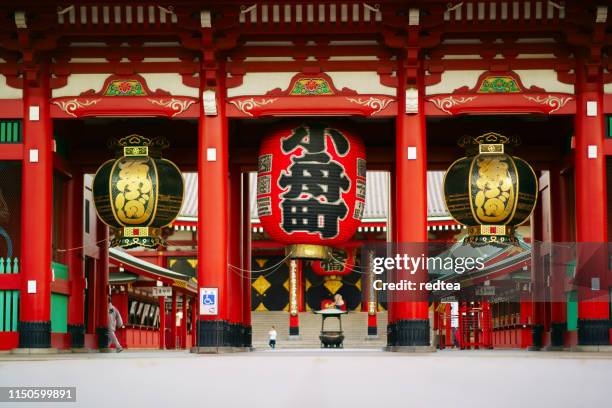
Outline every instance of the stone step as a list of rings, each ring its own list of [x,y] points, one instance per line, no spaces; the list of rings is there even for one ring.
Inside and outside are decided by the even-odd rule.
[[[289,338],[289,314],[285,312],[252,312],[253,347],[262,348],[268,347],[268,332],[273,324],[278,332],[277,343],[277,348],[315,348],[320,347],[319,335],[321,330],[321,316],[310,312],[299,313],[300,335],[296,338]],[[367,312],[351,312],[342,316],[342,326],[345,337],[344,348],[379,348],[386,345],[387,312],[377,314],[378,337],[372,339],[367,337]],[[328,319],[325,325],[326,329],[338,328],[338,323],[332,319]]]

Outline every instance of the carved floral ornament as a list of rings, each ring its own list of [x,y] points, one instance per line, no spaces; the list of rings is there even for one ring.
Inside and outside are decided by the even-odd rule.
[[[278,98],[261,98],[257,99],[252,97],[248,99],[231,100],[230,103],[237,107],[239,110],[247,115],[252,117],[254,115],[250,112],[255,108],[264,106],[275,102]]]
[[[511,72],[486,72],[481,75],[473,89],[466,86],[455,89],[454,93],[433,95],[426,97],[427,101],[431,102],[438,110],[450,115],[484,112],[488,113],[499,112],[533,113],[552,114],[567,106],[574,99],[573,95],[547,91],[537,86],[525,87],[517,73]]]
[[[536,96],[524,95],[525,98],[533,102],[547,106],[552,109],[548,113],[552,113],[562,108],[569,102],[574,98],[570,96],[560,96],[550,95]]]
[[[61,97],[52,99],[52,104],[56,106],[65,114],[72,117],[140,114],[174,117],[183,114],[193,105],[197,102],[196,98],[181,96],[173,96],[169,92],[159,89],[153,91],[148,87],[144,78],[136,74],[129,77],[124,77],[113,75],[108,77],[99,91],[91,90],[86,91],[75,97]]]
[[[230,115],[257,117],[264,115],[292,115],[303,116],[333,113],[338,114],[371,116],[376,115],[394,115],[393,109],[389,109],[397,99],[383,94],[360,94],[354,90],[345,87],[341,89],[336,88],[330,76],[324,73],[310,74],[299,73],[294,76],[285,89],[275,88],[262,95],[247,95],[230,98],[226,101],[235,108],[230,111]]]
[[[455,97],[451,95],[446,97],[436,98],[430,98],[430,101],[433,102],[436,107],[441,110],[450,115],[453,114],[450,109],[458,105],[464,104],[471,101],[475,100],[477,96],[467,97]]]
[[[372,115],[374,115],[380,112],[386,108],[394,99],[392,98],[376,97],[370,96],[368,99],[356,97],[347,97],[346,99],[350,102],[354,103],[371,108],[373,110]]]
[[[75,113],[80,109],[99,103],[100,99],[80,99],[74,98],[69,100],[63,100],[53,101],[53,105],[54,104],[67,114],[73,117],[78,117]]]

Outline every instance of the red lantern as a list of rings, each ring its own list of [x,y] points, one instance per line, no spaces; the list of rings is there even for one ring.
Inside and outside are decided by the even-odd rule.
[[[293,258],[327,258],[324,246],[337,246],[349,240],[354,234],[360,224],[365,202],[366,168],[365,149],[361,139],[345,131],[319,123],[309,123],[283,129],[265,137],[260,146],[257,191],[257,205],[259,218],[264,229],[272,239],[289,245]]]
[[[351,248],[344,250],[333,248],[331,252],[330,258],[325,260],[317,260],[312,262],[312,271],[321,276],[338,275],[347,275],[353,272],[355,268],[355,248]]]

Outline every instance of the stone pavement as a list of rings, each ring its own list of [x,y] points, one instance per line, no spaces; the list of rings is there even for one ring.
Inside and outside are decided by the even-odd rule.
[[[374,350],[333,350],[308,349],[304,350],[265,350],[248,353],[217,355],[195,355],[180,351],[129,351],[119,354],[63,354],[48,356],[21,356],[0,354],[0,386],[77,386],[77,403],[46,403],[41,406],[92,407],[254,407],[313,408],[374,407],[539,407],[602,407],[611,405],[612,353],[529,352],[525,351],[444,351],[428,354],[408,354],[390,353]],[[12,405],[20,408],[38,407],[42,404],[21,403]]]

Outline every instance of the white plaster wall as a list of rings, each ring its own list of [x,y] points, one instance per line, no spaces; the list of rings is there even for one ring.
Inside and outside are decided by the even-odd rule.
[[[63,87],[52,90],[52,97],[58,97],[77,96],[82,93],[91,89],[97,92],[101,89],[106,79],[110,74],[73,74],[68,77],[67,85]]]
[[[22,99],[22,90],[10,87],[6,83],[6,77],[0,73],[0,99]]]
[[[298,73],[294,72],[267,72],[263,73],[248,73],[244,75],[243,82],[240,86],[228,89],[227,92],[229,97],[233,97],[249,95],[263,95],[273,89],[278,88],[285,90],[289,85],[292,78]]]
[[[346,87],[354,90],[361,94],[378,94],[395,96],[397,92],[395,88],[382,85],[380,82],[380,76],[375,72],[326,72],[332,79],[336,88],[340,90],[344,87]]]
[[[518,70],[514,71],[519,75],[525,87],[529,88],[534,85],[544,89],[549,92],[574,93],[574,86],[570,84],[564,84],[557,79],[557,73],[553,70],[542,69],[544,70]]]
[[[472,88],[476,85],[478,79],[484,71],[476,70],[465,70],[463,71],[446,71],[442,73],[440,83],[426,87],[425,94],[429,95],[451,93],[456,89],[465,86]]]
[[[153,91],[159,88],[169,92],[173,95],[180,96],[198,97],[199,92],[198,88],[188,87],[182,83],[182,77],[180,74],[172,73],[148,73],[146,74],[140,74],[147,82],[149,88]]]

